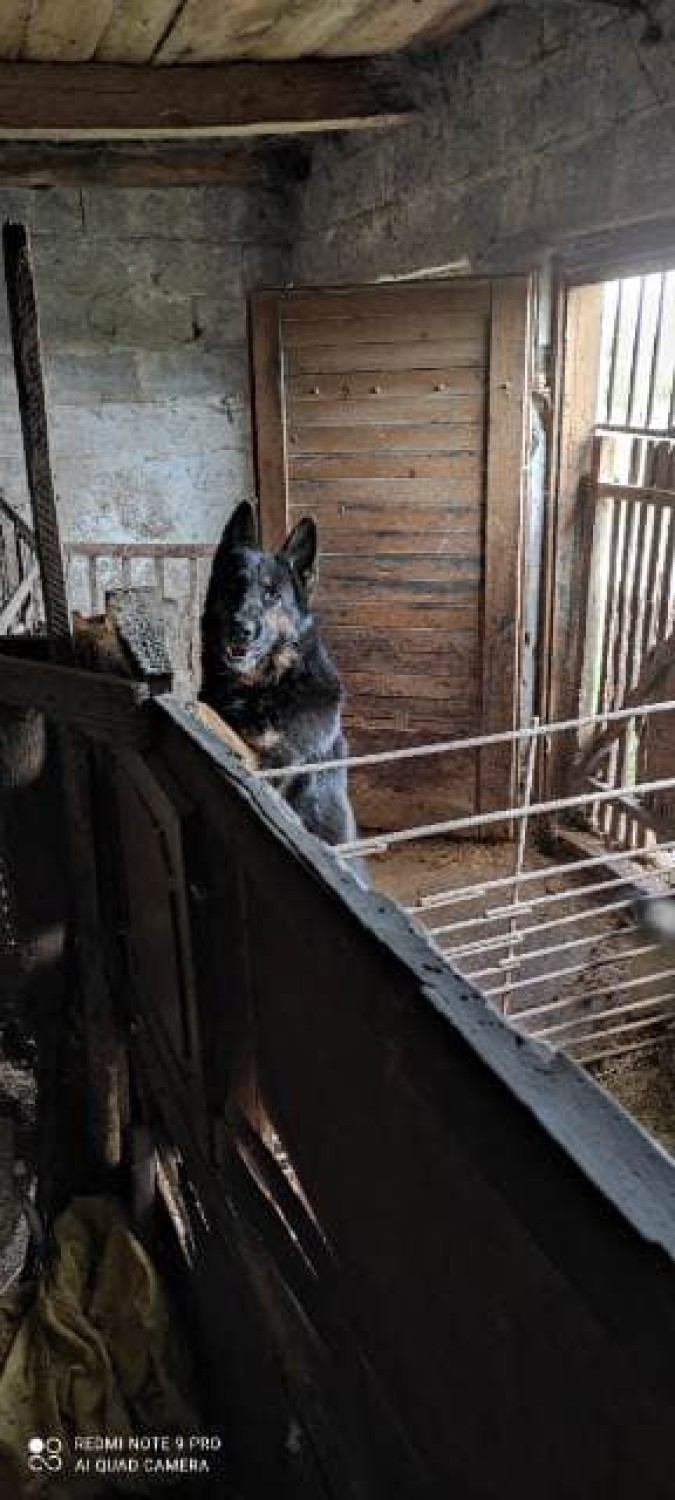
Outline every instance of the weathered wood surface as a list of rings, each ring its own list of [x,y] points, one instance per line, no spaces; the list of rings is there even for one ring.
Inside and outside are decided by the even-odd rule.
[[[3,140],[0,144],[0,186],[31,188],[96,185],[120,188],[146,188],[195,184],[239,187],[265,181],[269,173],[266,157],[252,148],[245,147],[224,151],[222,145],[173,143],[131,142],[123,144],[53,144],[43,141],[36,143]]]
[[[3,652],[0,658],[0,704],[19,709],[35,708],[60,725],[69,726],[95,739],[121,746],[137,746],[146,739],[147,725],[138,710],[148,701],[149,691],[145,684],[108,676],[99,676],[83,670],[30,659],[26,653],[16,653],[16,642],[10,641],[12,654]]]
[[[445,1494],[449,1485],[478,1500],[504,1492],[566,1500],[577,1494],[580,1463],[590,1491],[599,1494],[668,1496],[674,1451],[671,1341],[675,1331],[673,1163],[571,1062],[517,1037],[441,960],[390,901],[360,890],[334,859],[178,708],[166,700],[155,706],[155,753],[226,857],[236,856],[248,893],[256,1042],[262,1094],[311,1209],[335,1256],[341,1302],[393,1410],[398,1414],[428,1476],[429,1494]],[[227,924],[227,911],[211,907],[211,923]],[[485,1443],[485,1410],[492,1412],[490,1443]]]
[[[522,587],[525,500],[528,493],[526,440],[529,433],[529,404],[532,355],[530,317],[532,288],[527,277],[509,279],[495,284],[492,297],[489,372],[489,407],[487,415],[487,458],[483,566],[483,619],[482,730],[486,735],[516,726],[520,721],[520,674],[522,643]],[[512,746],[482,751],[479,758],[479,802],[481,810],[513,806],[516,787],[516,764]]]
[[[366,63],[297,61],[263,66],[254,62],[214,66],[207,71],[184,66],[178,69],[127,67],[112,64],[22,63],[0,66],[0,137],[15,141],[37,139],[53,141],[169,140],[240,137],[393,126],[411,114],[394,76],[383,67]]]
[[[229,58],[255,58],[272,62],[320,53],[337,56],[389,52],[425,37],[445,36],[490,9],[491,0],[423,0],[412,8],[403,0],[372,5],[369,0],[336,0],[328,7],[320,0],[237,0],[225,6],[215,0],[96,0],[83,9],[78,0],[35,0],[29,7],[24,0],[5,0],[0,11],[0,56],[49,62],[104,61],[135,64],[152,63],[220,62]]]
[[[281,545],[287,532],[287,474],[282,385],[282,358],[280,316],[277,296],[273,293],[264,293],[251,299],[249,307],[250,374],[253,421],[253,446],[256,492],[259,504],[258,524],[263,545],[274,548]]]
[[[511,725],[515,711],[519,629],[518,610],[528,323],[526,282],[465,281],[291,293],[257,299],[275,339],[253,348],[254,402],[263,537],[276,545],[288,527],[309,511],[318,522],[320,549],[318,615],[346,686],[345,724],[351,748],[388,749],[400,730],[424,740],[480,729],[481,672],[492,717],[485,729]],[[395,826],[476,808],[476,757],[432,767],[382,768],[354,779],[357,815],[364,826]],[[510,802],[508,753],[492,776],[492,796]],[[381,658],[363,642],[370,629],[387,642]],[[416,648],[429,630],[436,629],[436,656]],[[489,566],[484,575],[483,538],[488,534]],[[485,636],[485,659],[481,669],[479,642]]]
[[[49,443],[37,307],[28,234],[24,224],[5,223],[3,230],[3,256],[14,364],[28,485],[31,501],[32,527],[40,576],[46,623],[54,651],[69,652],[71,632],[49,450]]]
[[[575,718],[579,712],[586,616],[586,592],[588,584],[589,540],[593,522],[592,506],[582,480],[591,470],[600,350],[602,295],[599,287],[582,287],[569,290],[562,313],[561,352],[563,361],[558,396],[560,405],[559,462],[556,496],[550,523],[551,539],[551,569],[549,583],[551,621],[549,678],[546,690],[550,720]],[[551,794],[562,794],[571,771],[576,747],[573,737],[555,735],[548,756],[548,782]]]

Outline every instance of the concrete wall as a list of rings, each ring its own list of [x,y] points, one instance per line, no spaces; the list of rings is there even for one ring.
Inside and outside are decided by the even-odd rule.
[[[245,288],[279,278],[283,249],[281,198],[263,189],[234,188],[150,190],[0,191],[0,217],[22,217],[32,229],[48,391],[52,452],[64,539],[215,539],[230,507],[253,489],[250,453]],[[0,292],[0,486],[14,504],[26,504],[25,480],[4,295]]]
[[[649,0],[650,23],[642,10],[582,0],[510,0],[439,52],[414,55],[405,68],[406,86],[423,112],[419,122],[391,133],[321,142],[315,149],[310,177],[298,194],[293,275],[297,284],[366,280],[465,261],[467,269],[509,271],[529,266],[552,249],[563,249],[593,231],[672,213],[675,163],[675,2]]]

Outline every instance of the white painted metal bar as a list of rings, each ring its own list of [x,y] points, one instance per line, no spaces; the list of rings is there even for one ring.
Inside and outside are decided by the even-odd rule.
[[[518,904],[516,909],[519,914],[526,915],[533,913],[535,909],[593,895],[601,891],[618,888],[635,883],[635,877],[630,875],[625,877],[615,877],[611,880],[589,883],[561,891],[546,894]],[[506,919],[514,908],[508,907],[487,907],[484,912],[477,916],[442,925],[424,928],[433,937],[445,936],[449,933],[469,927]]]
[[[514,958],[518,917],[517,911],[519,892],[519,879],[523,871],[528,825],[528,812],[531,806],[532,789],[538,742],[533,735],[529,740],[523,800],[525,816],[521,819],[518,830],[515,872],[516,880],[512,888],[512,910],[509,922],[509,958]],[[502,1012],[507,1013],[510,992],[507,987],[502,998]],[[539,716],[533,716],[530,727],[534,730],[539,726]],[[506,961],[508,969],[508,957]]]
[[[599,1041],[606,1037],[627,1033],[632,1033],[656,1025],[663,1025],[675,1018],[675,1013],[672,1017],[668,1015],[646,1018],[635,1021],[628,1021],[616,1027],[608,1027],[597,1033],[592,1033],[585,1037],[580,1037],[576,1040],[580,1046],[584,1042],[590,1043]]]
[[[514,1021],[523,1017],[530,1019],[537,1016],[559,1011],[571,1005],[578,1005],[581,997],[585,1001],[642,987],[646,984],[675,977],[675,966],[660,971],[656,971],[627,980],[618,981],[610,987],[604,986],[597,987],[585,991],[582,997],[578,995],[570,996],[562,996],[557,999],[534,1006],[525,1006],[518,1012],[513,1013]]]
[[[675,699],[628,708],[610,710],[574,719],[564,720],[489,734],[444,741],[430,742],[423,745],[389,751],[315,761],[297,762],[283,767],[263,770],[253,773],[261,780],[273,780],[289,775],[340,768],[352,769],[463,751],[516,742],[590,726],[594,724],[601,725],[675,710]]]
[[[568,912],[563,916],[555,916],[543,922],[529,922],[529,927],[520,927],[519,931],[524,937],[530,933],[539,933],[550,932],[551,927],[569,927],[574,921],[585,922],[591,921],[592,916],[604,916],[608,912],[623,912],[629,906],[634,906],[632,895],[617,901],[605,901],[599,906],[589,906],[585,909]],[[486,953],[492,948],[502,948],[508,941],[508,933],[494,933],[487,938],[469,942],[462,942],[459,947],[444,948],[443,952],[464,956],[469,953]],[[495,916],[477,916],[475,922],[495,921]],[[428,929],[430,938],[437,938],[438,930]],[[565,900],[574,900],[575,891],[570,896],[565,891]],[[458,922],[458,926],[469,926],[464,922]],[[504,918],[504,913],[499,912],[499,919]],[[625,932],[625,927],[621,927],[618,932]],[[522,907],[527,913],[529,907]],[[598,885],[591,889],[597,891]],[[613,929],[607,929],[608,934]]]
[[[554,954],[565,952],[590,944],[603,944],[607,941],[612,942],[641,930],[636,923],[631,926],[607,931],[593,932],[585,936],[567,940],[562,943],[531,950],[522,950],[514,956],[513,963],[520,966]],[[488,975],[502,973],[508,959],[502,958],[489,968],[467,971],[467,976],[474,980]],[[599,960],[596,962],[618,962],[631,955],[627,953],[614,954],[608,959]],[[462,956],[454,953],[447,954],[453,962]],[[651,946],[639,951],[653,951]],[[544,974],[540,976],[543,982],[548,977]],[[480,956],[476,952],[473,957]]]
[[[635,947],[619,953],[611,952],[593,959],[593,970],[611,964],[621,963],[632,958],[657,951],[659,947],[658,942]],[[585,941],[595,941],[599,946],[604,940],[605,936],[616,936],[611,934],[595,933],[588,940],[572,940],[568,943],[547,949],[538,950],[536,957],[540,958],[556,952],[566,952],[580,945]],[[502,959],[498,965],[480,970],[462,970],[468,979],[473,981],[491,974],[502,973],[506,960]],[[551,978],[556,977],[555,970],[528,977],[521,986],[520,981],[514,981],[514,987],[524,987],[524,984],[544,984]],[[588,961],[557,972],[566,974],[575,973],[583,973],[588,971]],[[520,953],[513,961],[522,963],[534,958],[535,954]],[[490,995],[493,991],[485,990],[485,995]],[[453,962],[455,956],[449,955]]]
[[[574,874],[579,871],[607,864],[611,860],[612,865],[628,860],[638,863],[641,858],[654,862],[656,854],[675,851],[675,839],[643,849],[612,852],[606,850],[600,855],[588,856],[578,860],[569,859],[565,862],[526,871],[520,877],[521,884],[546,880],[561,875]],[[418,902],[405,908],[410,915],[417,915],[441,907],[485,895],[494,890],[509,888],[515,880],[514,873],[466,886],[448,889],[421,897]]]
[[[675,994],[672,990],[664,994],[655,995],[645,999],[629,1002],[624,1005],[608,1007],[601,1011],[579,1016],[527,1033],[538,1040],[547,1038],[583,1024],[596,1023],[607,1019],[611,1020],[624,1015],[640,1014],[652,1007],[675,1000]]]
[[[601,1061],[624,1057],[631,1054],[648,1051],[653,1051],[659,1046],[663,1035],[659,1035],[640,1042],[616,1046],[582,1055],[575,1052],[570,1054],[580,1066],[584,1066]],[[583,1045],[581,1039],[574,1043],[569,1043],[570,1047]],[[587,1041],[592,1045],[592,1038],[588,1038]]]
[[[588,972],[588,963],[582,963],[555,970],[551,970],[544,974],[532,975],[512,981],[511,988],[520,991],[538,985],[577,974],[584,974]],[[643,947],[634,948],[625,954],[618,955],[614,953],[599,957],[594,963],[594,969],[658,950],[658,944],[651,944]],[[504,986],[485,988],[481,987],[486,997],[492,999],[501,997]],[[475,973],[466,973],[464,977],[473,981],[476,977]],[[561,1005],[564,1003],[564,996],[554,1003]],[[577,1001],[585,997],[577,997]]]
[[[672,789],[675,785],[675,776],[650,781],[616,786],[603,791],[595,791],[531,804],[530,808],[516,807],[502,809],[396,830],[385,835],[351,840],[335,846],[335,852],[346,858],[384,852],[397,845],[442,836],[471,828],[478,828],[580,807],[614,801],[625,793],[634,796],[639,793],[645,794]]]

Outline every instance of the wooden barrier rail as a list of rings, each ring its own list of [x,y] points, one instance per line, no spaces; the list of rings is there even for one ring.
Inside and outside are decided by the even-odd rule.
[[[182,1292],[205,1373],[210,1418],[227,1432],[233,1455],[256,1495],[278,1497],[280,1473],[293,1500],[392,1500],[459,1494],[477,1500],[505,1494],[565,1500],[578,1493],[580,1471],[587,1494],[643,1494],[667,1500],[675,1460],[673,1342],[675,1338],[675,1165],[569,1060],[516,1035],[448,965],[399,907],[363,889],[330,853],[174,696],[139,696],[139,687],[41,663],[15,668],[0,656],[0,702],[25,703],[54,715],[64,672],[69,676],[67,722],[96,744],[92,803],[102,944],[134,1084],[133,1093],[162,1162],[163,1199],[183,1228]],[[117,703],[114,713],[93,712],[94,692]],[[285,1175],[270,1147],[272,1130],[289,1165]]]

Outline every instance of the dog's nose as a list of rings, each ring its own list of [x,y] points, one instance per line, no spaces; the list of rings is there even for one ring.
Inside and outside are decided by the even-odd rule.
[[[240,644],[248,644],[253,641],[257,633],[257,627],[254,620],[243,618],[238,618],[233,622],[232,631],[232,638],[235,643]]]

